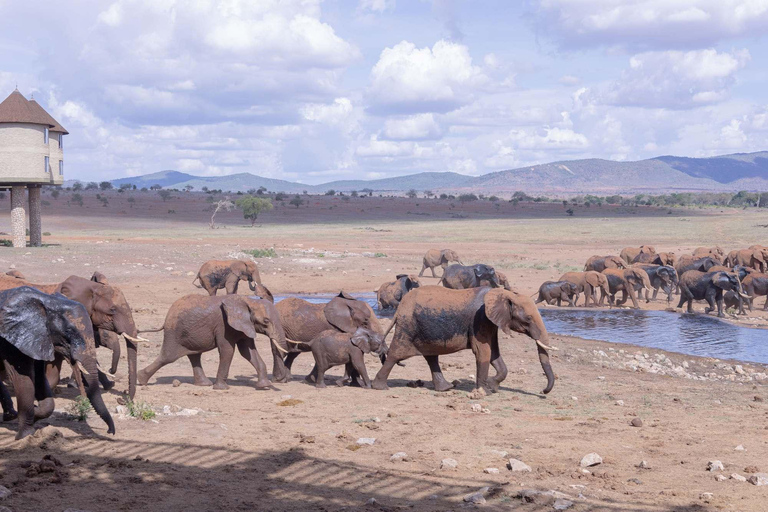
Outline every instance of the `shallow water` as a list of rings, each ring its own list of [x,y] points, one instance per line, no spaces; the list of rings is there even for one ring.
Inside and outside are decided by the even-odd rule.
[[[715,317],[701,314],[688,315],[662,311],[616,309],[610,310],[600,309],[543,308],[540,311],[549,333],[617,343],[627,343],[691,355],[749,361],[768,364],[768,330],[741,327],[722,321]],[[394,310],[379,310],[373,293],[351,294],[357,299],[367,301],[379,318],[392,318]],[[315,295],[286,295],[274,297],[276,302],[289,297],[296,297],[315,303],[324,303],[333,298],[335,294],[319,294]]]

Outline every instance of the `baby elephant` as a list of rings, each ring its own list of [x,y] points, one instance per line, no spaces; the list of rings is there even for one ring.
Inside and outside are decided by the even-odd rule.
[[[413,289],[420,287],[420,282],[418,276],[403,274],[396,275],[396,281],[382,284],[377,292],[377,300],[381,309],[392,308],[397,308],[404,295]]]
[[[546,281],[540,286],[537,299],[535,303],[545,302],[549,305],[556,301],[559,308],[561,305],[562,301],[567,301],[569,306],[575,307],[574,298],[579,292],[578,286],[568,281]]]
[[[372,353],[378,356],[385,355],[388,349],[383,336],[366,328],[360,327],[353,333],[346,333],[333,330],[327,330],[322,332],[309,343],[316,363],[312,372],[307,378],[309,382],[314,375],[317,388],[325,388],[324,375],[328,369],[342,364],[346,366],[345,376],[336,383],[342,386],[348,377],[354,379],[361,387],[370,388],[371,384],[364,362],[364,354]]]

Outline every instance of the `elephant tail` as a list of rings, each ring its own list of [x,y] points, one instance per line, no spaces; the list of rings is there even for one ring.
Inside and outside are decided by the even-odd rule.
[[[192,283],[195,287],[200,288],[202,288],[202,285],[196,283],[195,281],[199,281],[200,280],[200,276],[198,273],[197,275],[193,281]],[[147,332],[146,330],[145,332]]]

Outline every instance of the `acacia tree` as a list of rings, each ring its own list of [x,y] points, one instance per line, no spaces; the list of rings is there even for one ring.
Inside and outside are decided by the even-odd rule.
[[[248,219],[252,222],[251,226],[254,226],[259,214],[265,211],[269,211],[273,209],[273,205],[271,199],[250,196],[246,196],[239,199],[237,199],[235,203],[237,207],[243,211],[244,219]]]
[[[214,204],[214,210],[209,223],[210,229],[215,229],[215,216],[220,210],[230,211],[235,208],[235,205],[228,196],[221,200],[220,200]]]

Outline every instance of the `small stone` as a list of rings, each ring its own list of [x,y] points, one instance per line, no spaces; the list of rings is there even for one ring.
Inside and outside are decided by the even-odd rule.
[[[440,465],[440,469],[456,469],[458,465],[458,463],[455,459],[449,458],[447,458],[442,460]]]
[[[711,472],[718,471],[723,471],[724,467],[722,462],[718,460],[712,460],[714,461],[709,461],[707,466],[707,470]]]
[[[756,467],[758,466],[751,465],[744,468],[744,472],[747,473],[751,474],[755,473],[759,473],[760,470]]]
[[[727,479],[727,477],[725,475],[721,474],[718,474],[714,477],[717,482],[728,480]]]
[[[708,502],[712,500],[714,496],[713,493],[707,492],[700,494],[700,499],[706,502]]]
[[[597,379],[603,381],[601,380],[605,380],[605,377],[603,376],[598,376]]]
[[[736,373],[740,375],[744,375],[746,373],[741,365],[735,365],[734,369]]]
[[[174,379],[172,382],[172,386],[174,387],[178,387],[182,384],[181,383],[178,379]]]
[[[375,498],[371,498],[366,501],[366,505],[375,505],[377,504],[377,500]]]
[[[482,388],[478,388],[469,393],[469,398],[474,400],[478,400],[481,399],[486,396],[486,391]]]
[[[749,477],[748,481],[752,484],[757,486],[761,486],[768,485],[768,474],[764,473],[755,473]]]
[[[483,487],[477,492],[466,495],[463,500],[465,502],[477,504],[485,504],[486,502],[485,495],[489,492],[489,487]]]
[[[583,468],[591,467],[597,465],[602,464],[603,460],[601,456],[594,452],[586,455],[581,459],[580,466]]]
[[[1,485],[0,486],[0,500],[3,500],[8,498],[12,493],[12,491],[5,487]]]
[[[642,481],[636,478],[631,478],[627,480],[629,483],[633,483],[637,485],[642,485]]]
[[[588,475],[593,474],[589,470],[582,468],[581,467],[579,471],[583,474]]]
[[[643,425],[643,423],[641,419],[636,417],[635,419],[634,417],[630,423],[631,426],[636,427],[642,427]]]
[[[574,401],[578,401],[578,397],[574,396],[573,396],[570,398]]]
[[[492,450],[489,452],[503,459],[506,459],[508,456],[508,452],[506,451]]]
[[[162,410],[162,414],[165,415],[170,415],[172,414],[170,405],[164,405]]]
[[[532,471],[531,467],[519,460],[511,457],[508,461],[508,467],[511,471],[516,472],[530,472]]]
[[[741,482],[746,482],[747,480],[747,478],[743,476],[736,473],[734,473],[730,475],[731,480],[732,479]]]
[[[115,412],[119,415],[126,415],[128,414],[128,410],[127,406],[123,405],[117,405],[115,409]]]
[[[486,474],[499,474],[499,470],[500,469],[496,468],[488,467],[490,468],[486,468],[482,471]]]
[[[475,403],[477,404],[472,404],[471,408],[472,412],[480,412],[482,411],[482,407],[481,404],[479,404]]]
[[[406,452],[397,452],[390,457],[390,461],[397,462],[409,460]]]
[[[376,440],[375,438],[360,438],[357,440],[357,444],[361,446],[366,445],[373,446]]]
[[[562,510],[566,510],[572,507],[574,504],[572,501],[563,499],[556,499],[554,505],[554,510],[560,511]]]
[[[735,451],[746,451],[743,445],[738,445],[735,449]]]
[[[637,465],[638,468],[643,469],[650,469],[650,466],[648,462],[644,460]]]
[[[624,401],[622,400],[617,400],[615,403],[615,405],[620,406],[624,406]]]

